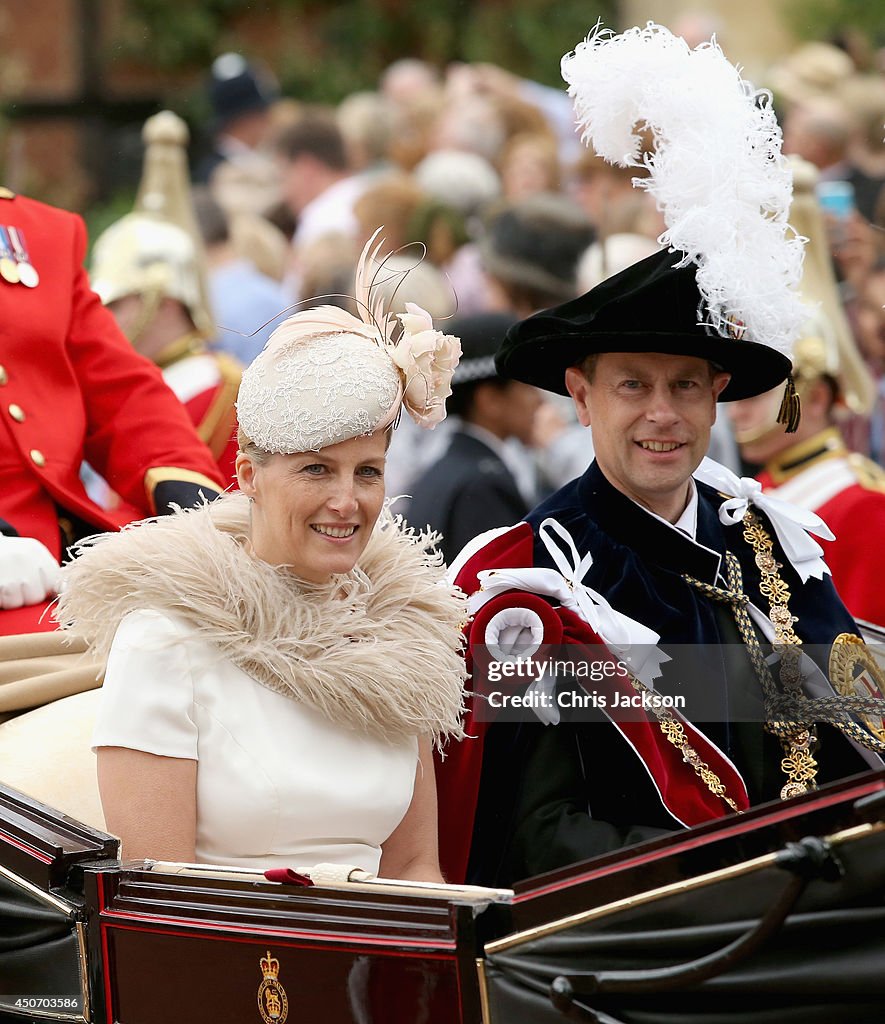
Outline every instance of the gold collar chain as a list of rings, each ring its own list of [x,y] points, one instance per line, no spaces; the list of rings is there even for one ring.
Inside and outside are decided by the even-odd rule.
[[[797,620],[789,610],[791,591],[778,572],[783,566],[775,559],[773,539],[749,508],[743,518],[743,535],[754,551],[755,563],[761,574],[760,591],[769,603],[768,617],[775,631],[772,649],[780,656],[779,675],[782,690],[778,692],[748,612],[749,597],[744,593],[739,561],[732,552],[726,552],[727,591],[686,576],[682,578],[711,598],[729,604],[761,686],[770,718],[764,727],[780,739],[786,753],[780,765],[788,780],[780,792],[783,800],[815,789],[818,765],[813,756],[817,743],[814,725],[809,716],[829,722],[854,742],[881,755],[885,754],[885,737],[868,724],[865,729],[852,715],[885,715],[885,701],[881,698],[846,693],[811,699],[802,691],[801,642],[793,627]],[[783,716],[791,710],[811,725],[784,721]],[[863,646],[861,638],[846,634],[836,639],[833,650],[842,642],[849,640]]]
[[[754,551],[755,563],[761,574],[760,591],[769,603],[768,617],[775,630],[774,650],[780,655],[779,676],[784,696],[794,702],[803,698],[800,663],[802,641],[792,627],[797,620],[789,611],[791,591],[779,572],[782,566],[773,555],[773,539],[752,511],[747,509],[743,521],[743,535]],[[766,728],[780,739],[785,753],[780,765],[787,778],[780,795],[783,800],[816,789],[817,763],[812,755],[817,743],[814,727],[790,724],[776,719],[765,724]],[[773,681],[745,606],[742,617],[747,621],[743,626],[737,614],[739,628],[756,666],[758,660],[764,670],[756,669],[769,700],[775,699]],[[738,586],[742,588],[740,569],[736,556],[729,552],[728,564]]]
[[[800,664],[802,642],[793,629],[795,618],[789,611],[790,590],[779,574],[780,565],[773,556],[773,540],[749,508],[743,519],[743,538],[753,547],[755,563],[761,574],[760,592],[769,602],[768,616],[775,630],[773,648],[780,656],[780,680],[785,698],[795,701],[802,698]],[[749,599],[743,591],[742,575],[737,557],[731,552],[726,552],[727,590],[707,584],[687,575],[682,576],[688,583],[709,597],[729,605],[769,707],[774,708],[782,701],[773,680],[747,609]],[[809,791],[816,786],[817,763],[812,754],[817,741],[813,728],[781,721],[775,717],[764,726],[781,740],[785,755],[780,767],[788,779],[780,793],[782,800]]]

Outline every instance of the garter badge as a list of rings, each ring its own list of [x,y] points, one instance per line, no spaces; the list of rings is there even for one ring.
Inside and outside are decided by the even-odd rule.
[[[724,321],[724,326],[727,334],[731,339],[739,341],[744,339],[746,331],[746,325],[742,320],[735,317],[726,317]]]
[[[257,997],[258,1007],[262,1018],[265,1024],[284,1024],[288,1015],[288,999],[285,990],[279,981],[280,962],[268,951],[267,956],[260,959],[260,968],[262,972],[263,979],[258,989]]]
[[[849,633],[842,633],[834,640],[829,659],[829,670],[830,680],[837,692],[845,696],[871,697],[881,699],[885,696],[885,676],[873,653],[860,637]],[[866,726],[877,739],[885,742],[885,718],[877,712],[870,712],[860,716]]]

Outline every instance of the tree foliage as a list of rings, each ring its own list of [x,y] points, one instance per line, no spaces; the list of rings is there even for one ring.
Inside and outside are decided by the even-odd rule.
[[[412,55],[442,66],[455,60],[488,61],[535,80],[559,85],[559,58],[588,32],[598,18],[614,26],[616,0],[509,0],[422,0],[413,4],[394,0],[348,0],[332,3],[321,0],[202,0],[197,5],[174,0],[124,0],[124,15],[118,38],[110,41],[116,52],[169,71],[205,69],[219,51],[243,48],[237,30],[255,16],[278,25],[274,52],[256,53],[274,67],[287,93],[308,100],[335,102],[351,91],[374,86],[381,70],[395,59]]]
[[[847,30],[857,31],[868,37],[871,42],[877,45],[885,44],[885,10],[880,0],[792,0],[787,10],[792,27],[800,37],[808,39],[824,39],[838,37]]]

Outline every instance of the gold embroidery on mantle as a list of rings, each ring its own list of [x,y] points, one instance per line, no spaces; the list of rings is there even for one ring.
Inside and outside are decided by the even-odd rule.
[[[735,802],[728,794],[725,786],[713,770],[700,757],[688,740],[682,723],[669,710],[658,708],[653,705],[649,709],[656,718],[661,732],[669,742],[679,750],[685,763],[689,765],[711,793],[723,800],[733,812],[739,813],[740,809]],[[630,680],[634,688],[639,692],[651,692],[649,688],[631,674]]]
[[[782,566],[774,556],[772,538],[749,508],[743,519],[743,535],[754,551],[754,561],[761,574],[760,591],[769,603],[769,618],[775,630],[774,651],[780,655],[780,679],[783,690],[783,697],[778,693],[747,609],[749,598],[744,592],[741,569],[737,557],[730,551],[725,554],[727,589],[723,589],[684,575],[685,581],[712,599],[729,605],[769,707],[774,708],[782,701],[792,703],[802,699],[800,663],[802,642],[792,627],[797,620],[789,611],[790,588],[778,573]],[[786,723],[774,717],[764,726],[781,740],[785,753],[780,765],[787,779],[780,793],[782,800],[804,793],[815,787],[817,764],[813,756],[816,739],[813,730],[802,725]]]

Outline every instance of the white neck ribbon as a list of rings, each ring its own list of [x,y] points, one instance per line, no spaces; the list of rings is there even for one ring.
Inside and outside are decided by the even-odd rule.
[[[721,504],[718,511],[720,521],[725,525],[734,525],[742,521],[748,508],[752,504],[766,514],[788,559],[804,583],[812,576],[818,579],[831,572],[823,558],[823,550],[811,535],[833,541],[835,537],[823,520],[815,513],[763,492],[761,484],[753,478],[739,477],[727,468],[706,457],[693,475],[698,480],[730,496]]]

